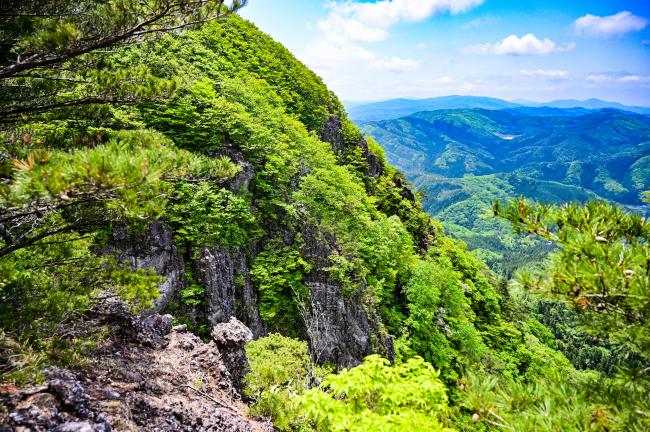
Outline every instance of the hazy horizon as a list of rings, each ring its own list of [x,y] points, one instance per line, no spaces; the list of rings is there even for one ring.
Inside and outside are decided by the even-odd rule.
[[[502,100],[513,103],[521,103],[518,101],[523,101],[538,104],[547,104],[558,101],[575,100],[581,102],[585,102],[591,100],[597,100],[606,103],[619,104],[627,106],[635,106],[647,108],[650,108],[650,101],[648,105],[634,105],[615,100],[606,100],[594,97],[582,99],[568,98],[541,100],[534,100],[523,98],[506,99],[487,95],[475,94],[445,94],[437,96],[411,97],[406,96],[402,97],[393,97],[377,99],[361,100],[341,99],[342,104],[348,104],[352,103],[357,104],[367,104],[383,102],[402,99],[407,100],[422,100],[438,98],[453,97],[493,98]]]

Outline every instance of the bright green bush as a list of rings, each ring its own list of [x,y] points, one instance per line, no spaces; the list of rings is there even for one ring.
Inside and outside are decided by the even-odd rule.
[[[299,404],[295,397],[302,394],[323,377],[325,370],[313,365],[309,356],[306,342],[282,336],[276,332],[251,342],[246,347],[246,351],[250,365],[250,371],[246,377],[245,395],[253,400],[251,412],[257,415],[272,418],[275,427],[282,431],[307,431],[312,429]]]
[[[281,245],[277,243],[270,243],[265,250],[258,255],[250,272],[252,281],[259,290],[259,308],[260,316],[273,331],[282,331],[293,336],[301,336],[302,330],[302,319],[299,313],[299,303],[308,301],[308,291],[304,283],[304,276],[311,270],[311,265],[301,257],[300,252],[293,247]]]
[[[420,358],[414,358],[393,367],[387,360],[375,355],[366,358],[361,365],[327,377],[319,388],[311,389],[298,399],[307,417],[313,420],[318,431],[409,431],[421,430],[434,431],[453,431],[445,427],[447,411],[447,399],[445,386],[438,378],[438,374],[429,363]]]

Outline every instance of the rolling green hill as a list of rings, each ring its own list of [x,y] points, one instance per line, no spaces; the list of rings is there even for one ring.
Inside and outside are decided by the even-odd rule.
[[[513,109],[497,111],[474,109],[442,110],[418,113],[399,119],[369,122],[362,125],[363,132],[375,138],[385,149],[388,160],[406,173],[417,188],[425,192],[424,204],[428,212],[441,220],[450,234],[463,240],[494,268],[507,274],[520,264],[522,254],[532,259],[542,255],[548,250],[541,242],[525,239],[516,241],[507,225],[490,217],[490,206],[494,199],[503,199],[520,195],[544,202],[584,201],[602,198],[630,206],[641,206],[640,194],[650,187],[650,120],[645,116],[613,110],[603,110],[580,115],[574,110],[563,115],[552,115],[548,108]]]

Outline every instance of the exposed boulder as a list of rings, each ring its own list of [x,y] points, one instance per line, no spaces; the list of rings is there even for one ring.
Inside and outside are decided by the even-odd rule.
[[[392,361],[394,354],[392,337],[381,329],[379,316],[370,315],[363,309],[361,298],[344,298],[337,285],[320,282],[312,282],[307,284],[310,291],[310,307],[307,313],[307,331],[310,341],[310,351],[318,363],[332,362],[340,367],[348,368],[358,365],[363,358],[369,355],[378,353]]]
[[[117,338],[126,343],[135,343],[142,344],[149,347],[162,347],[167,343],[165,336],[171,333],[173,317],[170,315],[161,315],[154,313],[147,316],[138,316],[131,313],[126,303],[115,299],[108,299],[94,305],[86,314],[86,319],[89,320],[88,325],[101,326],[106,326],[111,329]]]
[[[249,186],[255,174],[253,165],[250,162],[246,161],[242,153],[234,149],[231,143],[227,142],[221,150],[209,153],[211,157],[226,156],[240,167],[240,171],[231,179],[224,184],[224,186],[234,193],[247,193],[249,190]]]
[[[351,145],[360,148],[363,156],[366,162],[366,175],[374,177],[380,176],[383,172],[384,168],[382,164],[369,148],[366,140],[362,135],[354,144],[348,144],[345,142],[341,132],[342,123],[340,117],[332,114],[324,126],[323,130],[320,135],[321,140],[330,144],[335,153],[340,153],[346,150],[346,145]]]
[[[341,253],[333,237],[318,231],[313,227],[305,226],[300,233],[304,244],[300,252],[313,266],[312,271],[307,275],[305,283],[310,293],[309,304],[301,307],[301,313],[311,353],[318,363],[332,362],[340,367],[352,367],[357,365],[368,355],[378,353],[392,360],[394,356],[393,339],[383,328],[380,315],[368,312],[377,309],[371,305],[365,305],[366,300],[359,294],[350,297],[343,294],[339,285],[330,282],[330,274],[325,269],[331,265],[329,258],[332,254]]]
[[[68,409],[75,413],[82,418],[89,418],[91,414],[87,407],[90,398],[86,393],[81,385],[72,373],[53,367],[45,371],[45,375],[49,380],[49,391],[56,396],[59,401]]]
[[[341,133],[341,120],[338,116],[334,115],[330,115],[329,119],[325,124],[321,133],[320,136],[321,141],[329,143],[334,151],[338,152],[342,150],[344,146],[344,142]]]
[[[228,323],[221,323],[214,326],[211,334],[221,355],[222,360],[230,376],[233,386],[241,393],[244,383],[244,379],[249,370],[249,364],[245,349],[245,345],[253,339],[253,334],[245,325],[232,316]]]
[[[236,315],[235,306],[235,288],[234,283],[235,276],[234,267],[229,250],[222,248],[204,248],[201,252],[200,257],[195,264],[195,276],[199,284],[205,288],[206,312],[206,319],[212,325],[228,321],[230,317]]]

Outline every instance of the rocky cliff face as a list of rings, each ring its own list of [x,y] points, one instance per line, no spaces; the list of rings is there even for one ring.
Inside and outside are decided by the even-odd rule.
[[[381,328],[381,318],[376,314],[367,312],[377,310],[366,303],[361,294],[349,296],[343,294],[339,285],[330,282],[330,275],[325,269],[331,265],[329,259],[331,255],[339,252],[338,247],[332,238],[317,232],[311,226],[302,228],[301,235],[305,243],[300,253],[314,265],[305,283],[310,292],[309,304],[302,314],[312,356],[320,363],[331,362],[341,367],[351,367],[357,365],[365,357],[374,353],[379,353],[392,360],[394,353],[392,337]]]
[[[392,338],[383,330],[380,318],[372,305],[367,305],[360,294],[350,298],[343,295],[339,286],[330,282],[328,273],[324,269],[330,266],[329,257],[339,249],[334,240],[306,226],[300,231],[305,244],[300,252],[314,267],[305,281],[311,295],[302,311],[302,322],[295,324],[305,329],[312,355],[318,362],[331,362],[341,367],[356,366],[367,354],[380,353],[389,358],[393,357]],[[247,326],[256,338],[265,335],[267,330],[260,317],[256,291],[250,280],[249,269],[255,257],[255,247],[234,249],[210,247],[201,250],[198,258],[192,264],[196,281],[205,289],[204,305],[192,312],[192,318],[200,318],[212,326],[228,322],[234,317]],[[160,287],[160,295],[151,312],[161,312],[174,302],[178,303],[178,292],[186,286],[185,273],[185,260],[172,243],[173,231],[162,222],[154,222],[145,233],[130,238],[125,228],[116,229],[104,252],[117,252],[120,259],[135,268],[153,269],[166,279]],[[240,166],[240,172],[224,186],[235,193],[248,193],[250,184],[255,174],[252,165],[246,161],[242,154],[227,143],[223,148],[211,156],[228,156]],[[331,116],[322,133],[322,139],[330,144],[336,152],[342,152],[346,145],[341,134],[341,120],[336,116]],[[384,168],[369,149],[364,138],[357,143],[368,163],[367,175],[379,176]],[[294,232],[286,232],[286,238],[293,238]]]
[[[384,357],[392,360],[394,356],[393,338],[381,328],[381,322],[378,316],[367,313],[363,306],[363,302],[359,297],[353,298],[346,298],[341,294],[339,286],[322,282],[310,282],[306,284],[310,291],[310,309],[307,313],[307,330],[310,341],[310,351],[318,363],[331,362],[341,367],[348,368],[358,365],[363,358],[374,353],[379,353]]]
[[[159,287],[160,294],[153,307],[153,311],[161,311],[167,307],[181,289],[185,286],[184,261],[182,256],[172,242],[172,230],[162,222],[153,222],[144,233],[134,236],[130,236],[126,227],[120,227],[114,230],[108,244],[101,252],[106,253],[117,253],[120,260],[127,263],[134,269],[154,269],[156,273],[165,277],[165,281]]]
[[[240,249],[233,251],[222,248],[205,248],[201,253],[200,257],[195,264],[197,281],[204,287],[206,292],[205,305],[207,321],[212,325],[227,322],[233,317],[237,317],[249,327],[256,338],[266,333],[265,328],[260,318],[257,303],[257,295],[250,281],[248,262],[244,251]]]
[[[330,115],[329,119],[324,126],[323,130],[320,135],[321,140],[330,144],[335,152],[339,153],[345,149],[346,145],[341,132],[341,119],[335,115]],[[366,175],[373,177],[379,176],[384,172],[384,167],[376,156],[372,153],[367,144],[366,139],[361,136],[353,145],[361,149],[361,153],[366,161]]]

